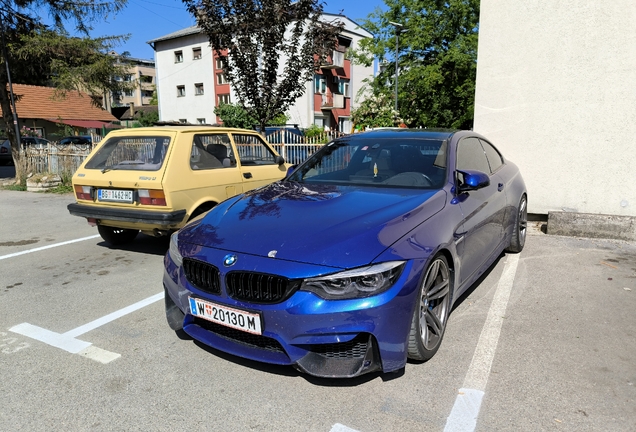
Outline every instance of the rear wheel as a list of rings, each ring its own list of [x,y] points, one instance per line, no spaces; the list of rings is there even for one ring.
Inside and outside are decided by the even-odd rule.
[[[525,193],[521,198],[518,206],[512,235],[510,243],[506,251],[514,253],[518,253],[522,251],[524,247],[527,233],[527,198]]]
[[[139,230],[118,228],[101,225],[98,225],[98,231],[103,240],[112,245],[118,245],[127,243],[133,241],[139,233]]]
[[[440,346],[444,333],[446,324],[450,310],[451,290],[450,272],[446,258],[442,255],[437,255],[427,269],[418,294],[417,301],[412,320],[412,324],[408,344],[408,357],[415,360],[428,360],[434,356]]]

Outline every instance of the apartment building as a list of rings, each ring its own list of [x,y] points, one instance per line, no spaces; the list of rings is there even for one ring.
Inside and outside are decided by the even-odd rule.
[[[130,106],[131,102],[135,106],[140,106],[149,105],[155,90],[156,83],[155,60],[140,59],[127,57],[124,62],[129,66],[128,71],[124,76],[115,76],[114,80],[128,82],[134,84],[134,89],[120,93],[110,93],[104,97],[104,108],[109,111],[114,107],[121,107]],[[117,57],[119,63],[121,60],[116,52],[111,52],[110,54]]]
[[[154,49],[157,68],[157,86],[160,120],[193,123],[216,123],[220,121],[214,113],[214,108],[221,103],[236,103],[237,98],[225,76],[223,62],[214,53],[205,34],[197,27],[193,26],[152,40],[148,42]],[[356,47],[359,41],[372,35],[350,19],[342,15],[323,14],[324,22],[338,19],[343,22],[344,28],[338,38],[338,47],[314,75],[314,80],[306,83],[305,92],[288,110],[289,122],[304,128],[314,124],[324,128],[349,132],[351,128],[351,110],[355,107],[357,95],[363,87],[363,80],[373,76],[373,68],[353,64],[347,57],[347,51]]]

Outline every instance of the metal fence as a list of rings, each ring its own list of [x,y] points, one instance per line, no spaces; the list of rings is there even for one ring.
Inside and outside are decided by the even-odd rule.
[[[52,173],[62,175],[72,175],[90,153],[96,144],[101,140],[101,136],[93,136],[93,144],[80,144],[58,145],[55,141],[45,146],[31,146],[21,149],[21,157],[27,172],[38,173]],[[269,135],[267,139],[277,152],[284,158],[287,163],[299,164],[329,141],[344,134],[337,132],[329,132],[313,137],[308,137],[296,134],[286,133],[282,130]]]

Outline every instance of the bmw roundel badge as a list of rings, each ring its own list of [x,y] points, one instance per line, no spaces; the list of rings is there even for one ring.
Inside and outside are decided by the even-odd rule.
[[[229,267],[235,264],[237,260],[237,256],[233,254],[229,254],[224,257],[223,263],[225,267]]]

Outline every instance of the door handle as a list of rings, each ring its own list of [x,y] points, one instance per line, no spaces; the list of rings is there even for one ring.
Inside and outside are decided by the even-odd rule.
[[[252,178],[252,174],[249,172],[245,172],[244,174],[243,172],[243,176],[245,179],[249,179]]]
[[[504,188],[504,184],[502,183],[498,183],[498,191],[501,192]]]

